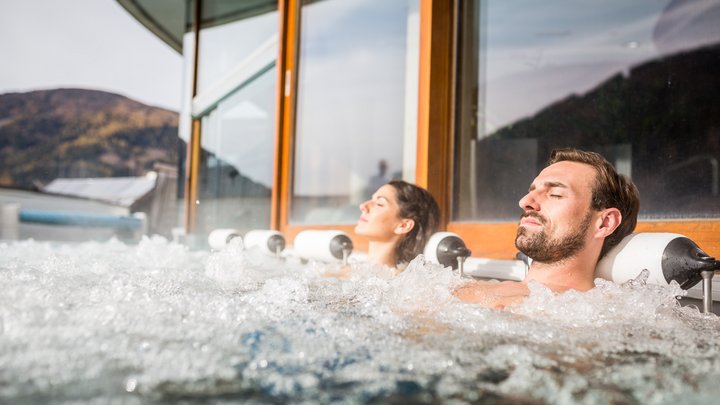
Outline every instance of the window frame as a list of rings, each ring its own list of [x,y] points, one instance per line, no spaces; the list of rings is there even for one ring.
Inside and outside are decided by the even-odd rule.
[[[474,257],[482,257],[498,259],[514,259],[517,253],[514,243],[518,225],[518,221],[477,222],[473,221],[453,221],[449,219],[445,223],[447,231],[457,233],[464,241],[472,252]],[[715,257],[720,256],[720,218],[689,218],[687,219],[666,219],[638,220],[635,232],[662,232],[682,234],[692,240],[707,253]],[[445,191],[448,193],[441,209],[447,213],[447,218],[452,218],[452,187]],[[453,152],[448,160],[448,184],[452,184],[452,180],[455,154]],[[446,84],[454,89],[458,86],[458,77],[456,68],[456,75]],[[453,59],[457,64],[458,46],[457,36],[452,46],[455,51]],[[454,32],[459,33],[458,19],[460,14],[456,11]],[[451,144],[456,140],[455,128],[452,127]],[[460,0],[451,1],[455,4],[455,9],[459,10]],[[453,121],[458,111],[453,107]],[[521,212],[518,208],[518,219]]]
[[[514,243],[517,221],[479,222],[452,221],[452,184],[455,153],[455,129],[457,69],[459,0],[420,0],[420,31],[416,173],[416,183],[428,189],[437,199],[441,212],[440,228],[458,234],[473,252],[473,256],[501,259],[513,259],[516,253]],[[354,235],[352,224],[315,224],[289,225],[291,196],[298,68],[301,0],[278,0],[279,26],[277,60],[275,141],[272,184],[270,228],[281,231],[291,242],[299,232],[309,229],[337,229],[350,234],[357,250],[367,249],[367,241]],[[720,218],[673,220],[640,220],[635,232],[669,232],[682,234],[693,240],[710,255],[720,256]],[[188,145],[189,159],[186,194],[186,226],[191,233],[194,225],[194,204],[197,188],[195,172],[200,133],[199,122],[193,120],[191,141]],[[197,17],[199,13],[199,1],[195,1]]]
[[[453,69],[452,56],[452,30],[454,15],[452,0],[420,0],[420,30],[418,108],[418,127],[416,165],[416,183],[429,189],[435,196],[441,207],[446,206],[443,202],[449,194],[450,190],[446,182],[449,177],[449,161],[450,131],[448,126],[451,122],[452,87],[447,85]],[[277,119],[275,167],[277,171],[272,199],[272,228],[281,231],[290,241],[301,231],[309,229],[332,229],[345,231],[351,238],[356,248],[367,249],[367,240],[354,237],[354,224],[306,224],[298,225],[289,223],[291,197],[293,158],[298,74],[301,0],[279,0],[280,27],[278,61],[277,96],[278,114]],[[442,29],[443,39],[431,30]],[[428,121],[430,111],[434,111],[432,123]],[[443,225],[448,213],[443,210],[442,217]],[[441,159],[430,159],[430,150],[432,155]],[[429,46],[435,40],[435,47]]]

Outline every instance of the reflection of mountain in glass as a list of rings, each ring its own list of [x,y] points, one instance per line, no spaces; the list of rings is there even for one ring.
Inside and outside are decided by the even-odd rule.
[[[218,198],[223,197],[270,197],[271,189],[261,183],[255,181],[232,165],[219,159],[215,156],[205,152],[202,156],[203,164],[206,168],[202,173],[200,179],[200,193],[202,197]]]
[[[480,149],[505,140],[534,139],[537,143],[537,162],[541,165],[554,147],[568,146],[603,151],[631,144],[630,171],[642,195],[642,214],[647,215],[716,216],[720,211],[718,196],[718,161],[720,157],[720,77],[720,43],[710,46],[658,59],[635,67],[625,76],[617,74],[582,96],[571,96],[545,108],[534,116],[504,127],[480,142]],[[481,171],[492,171],[492,167],[479,167]]]

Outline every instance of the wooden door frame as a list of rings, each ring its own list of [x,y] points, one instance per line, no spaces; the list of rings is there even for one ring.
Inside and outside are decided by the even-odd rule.
[[[453,172],[457,31],[458,5],[455,0],[420,0],[420,32],[417,134],[416,183],[428,189],[437,200],[441,210],[441,228],[459,234],[473,252],[473,256],[503,259],[513,258],[516,252],[514,244],[517,222],[479,223],[478,222],[452,222],[452,184]],[[289,221],[292,181],[294,128],[296,105],[300,25],[300,0],[279,0],[280,35],[277,71],[277,117],[275,139],[275,182],[272,193],[272,227],[281,231],[291,241],[298,232],[307,229],[338,229],[346,232],[353,238],[356,248],[365,249],[368,243],[361,238],[354,238],[353,225],[344,224],[330,225],[290,225]],[[665,220],[639,221],[636,232],[669,232],[683,234],[694,241],[709,254],[720,257],[720,219],[689,219],[685,220]]]

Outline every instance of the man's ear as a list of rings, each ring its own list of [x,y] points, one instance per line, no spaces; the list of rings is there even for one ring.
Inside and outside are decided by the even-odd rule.
[[[400,223],[395,227],[394,233],[400,235],[405,234],[409,232],[414,228],[414,224],[415,224],[413,219],[401,219]]]
[[[617,228],[621,223],[622,219],[622,215],[617,208],[607,208],[601,212],[601,215],[598,221],[599,222],[599,226],[596,234],[601,237],[606,237],[611,235]]]

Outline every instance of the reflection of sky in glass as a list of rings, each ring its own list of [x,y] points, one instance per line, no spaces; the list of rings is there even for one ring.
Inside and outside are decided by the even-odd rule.
[[[364,186],[378,170],[378,163],[382,158],[389,163],[389,173],[400,171],[402,164],[405,93],[407,26],[408,15],[416,8],[417,0],[401,1],[374,0],[370,1],[347,0],[335,1],[328,0],[304,6],[302,12],[297,121],[295,155],[295,173],[294,194],[299,195],[347,195]]]
[[[278,32],[278,16],[277,11],[257,16],[214,27],[202,29],[200,35],[200,54],[198,74],[198,88],[200,92],[209,87],[219,80],[229,71],[254,51],[260,45]]]
[[[242,175],[271,188],[272,184],[273,154],[274,141],[275,95],[276,70],[273,68],[264,73],[220,103],[217,108],[204,120],[203,133],[201,139],[203,149],[211,151],[220,159],[236,168]]]
[[[719,1],[687,0],[680,2],[671,2],[667,0],[616,0],[596,1],[560,0],[543,2],[540,8],[534,0],[488,1],[482,11],[487,13],[484,20],[488,22],[485,32],[487,48],[484,54],[486,72],[480,72],[481,83],[486,80],[485,120],[488,134],[509,124],[533,114],[552,103],[573,94],[582,94],[613,75],[626,72],[636,65],[663,55],[706,44],[720,41]],[[689,26],[693,28],[692,35],[684,35]],[[713,13],[715,17],[699,19]]]

